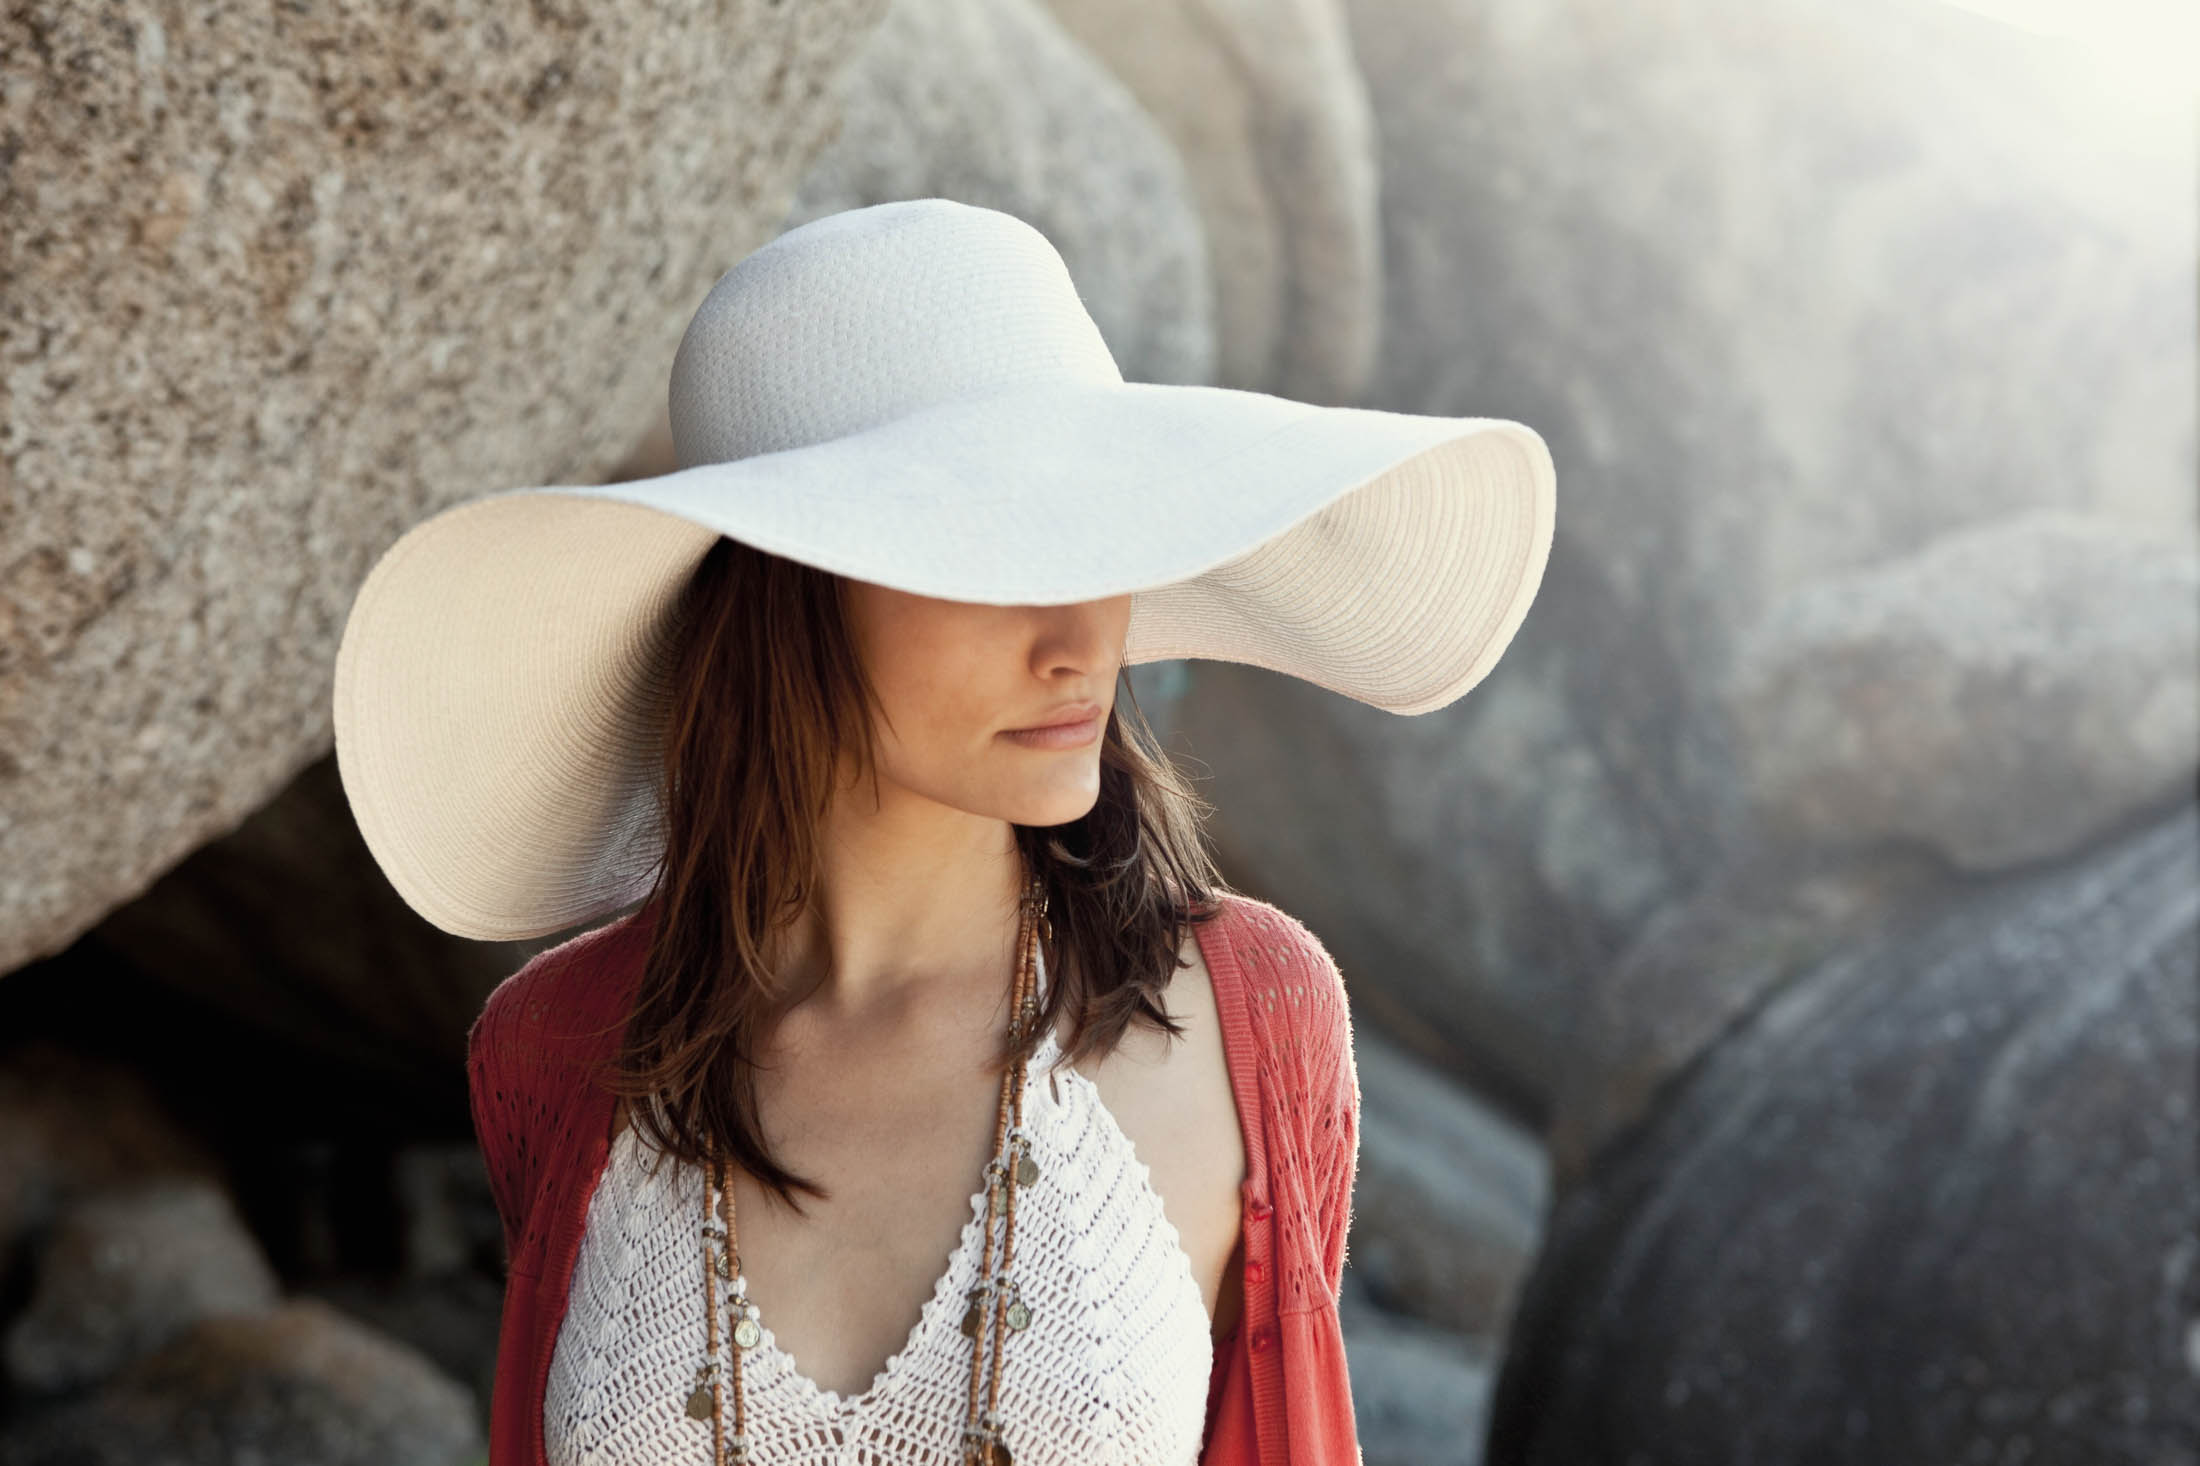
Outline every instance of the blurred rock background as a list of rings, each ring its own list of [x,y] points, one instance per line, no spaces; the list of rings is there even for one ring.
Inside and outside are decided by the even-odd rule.
[[[1213,829],[1235,883],[1300,915],[1340,959],[1354,1003],[1365,1118],[1343,1308],[1365,1459],[1390,1463],[2200,1462],[2200,504],[2196,504],[2196,123],[2190,91],[2166,95],[2003,22],[1929,0],[1670,0],[736,0],[710,9],[545,3],[265,11],[20,4],[0,18],[0,990],[0,1461],[478,1461],[501,1292],[497,1224],[467,1126],[459,1054],[481,997],[533,949],[449,940],[399,903],[356,838],[329,756],[328,675],[350,596],[379,552],[418,517],[489,489],[647,474],[671,466],[662,388],[679,331],[716,275],[782,229],[845,206],[935,194],[1011,210],[1054,239],[1127,376],[1535,424],[1560,466],[1559,530],[1544,590],[1507,659],[1453,708],[1402,720],[1257,669],[1204,662],[1138,668],[1131,685],[1220,809]]]

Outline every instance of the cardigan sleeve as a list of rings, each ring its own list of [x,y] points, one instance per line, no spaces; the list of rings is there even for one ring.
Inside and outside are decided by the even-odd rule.
[[[1352,1041],[1350,1011],[1344,995],[1342,975],[1324,953],[1324,966],[1335,987],[1335,1003],[1328,1020],[1327,1049],[1331,1057],[1317,1089],[1327,1097],[1327,1118],[1315,1137],[1317,1148],[1317,1194],[1321,1199],[1321,1264],[1325,1282],[1332,1299],[1340,1293],[1358,1164],[1360,1093]]]
[[[1280,1385],[1289,1466],[1355,1466],[1361,1459],[1346,1351],[1337,1309],[1357,1170],[1360,1096],[1344,978],[1325,946],[1301,923],[1281,914],[1281,990],[1272,1010],[1292,1017],[1282,1048],[1292,1094],[1283,1111],[1291,1123],[1277,1127],[1295,1153],[1290,1163],[1302,1180],[1301,1240],[1293,1249],[1302,1260],[1297,1305],[1278,1310]]]
[[[504,1232],[507,1268],[529,1271],[541,1265],[540,1245],[554,1214],[538,1202],[546,1190],[558,1192],[582,1127],[604,1125],[609,1113],[590,1081],[615,1047],[645,930],[626,917],[584,931],[537,953],[492,991],[468,1033],[467,1073],[471,1116]]]
[[[510,1030],[513,1018],[515,973],[492,992],[468,1031],[466,1065],[470,1114],[503,1232],[504,1254],[507,1268],[516,1256],[525,1228],[525,1204],[533,1189],[523,1164],[527,1151],[518,1122],[517,1075],[508,1058],[513,1042]]]
[[[1360,1093],[1352,1039],[1351,1015],[1344,979],[1336,962],[1316,935],[1294,918],[1285,918],[1296,945],[1297,978],[1305,984],[1309,999],[1300,1018],[1297,1040],[1303,1049],[1305,1167],[1316,1267],[1331,1300],[1340,1292],[1358,1162]]]

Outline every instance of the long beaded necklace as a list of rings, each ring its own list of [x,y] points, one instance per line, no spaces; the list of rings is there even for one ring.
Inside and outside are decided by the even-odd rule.
[[[1002,1078],[993,1151],[983,1170],[987,1194],[984,1253],[980,1276],[972,1288],[960,1331],[974,1341],[965,1421],[961,1433],[963,1466],[1013,1466],[998,1414],[1002,1346],[1007,1333],[1027,1328],[1032,1314],[1008,1273],[1013,1254],[1016,1188],[1034,1183],[1040,1174],[1022,1121],[1026,1065],[1017,1063]],[[711,1420],[714,1466],[751,1461],[742,1365],[742,1356],[762,1341],[758,1307],[748,1299],[739,1257],[730,1161],[713,1150],[707,1165],[702,1240],[708,1347],[685,1406],[690,1417]],[[1043,881],[1027,871],[1020,907],[1017,960],[1010,1009],[1010,1037],[1020,1045],[1038,1010],[1035,964],[1040,940],[1053,940]],[[730,1360],[734,1429],[725,1430],[718,1281],[728,1281],[734,1319]],[[1000,1267],[995,1267],[995,1223],[1000,1223]]]

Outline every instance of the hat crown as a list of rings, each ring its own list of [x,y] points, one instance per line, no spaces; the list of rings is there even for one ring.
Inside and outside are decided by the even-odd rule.
[[[677,460],[682,468],[793,448],[850,434],[951,399],[1045,379],[1120,383],[1121,373],[1054,246],[1036,227],[1008,213],[939,197],[888,202],[822,216],[786,231],[737,262],[718,279],[691,320],[673,361],[668,405]]]

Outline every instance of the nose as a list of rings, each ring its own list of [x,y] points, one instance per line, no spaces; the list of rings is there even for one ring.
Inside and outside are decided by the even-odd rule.
[[[1033,668],[1038,675],[1050,677],[1066,671],[1111,675],[1120,661],[1128,626],[1130,595],[1039,608],[1033,646]]]

